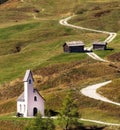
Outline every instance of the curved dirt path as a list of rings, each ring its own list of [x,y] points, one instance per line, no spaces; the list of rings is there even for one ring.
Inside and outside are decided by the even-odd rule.
[[[111,42],[117,35],[117,33],[104,31],[92,29],[78,26],[73,25],[68,23],[68,19],[69,20],[73,17],[75,16],[71,16],[69,17],[68,17],[59,21],[60,24],[66,26],[78,29],[90,31],[99,33],[103,33],[109,35],[109,36],[103,41],[108,43]],[[90,57],[96,60],[106,62],[110,62],[108,61],[103,59],[99,57],[99,56],[92,52],[88,52],[90,53],[87,53]],[[87,50],[89,51],[93,48],[91,47],[87,48]]]
[[[110,35],[103,41],[109,43],[117,36],[117,33],[113,32],[110,32],[98,30],[87,28],[73,25],[68,23],[68,19],[69,20],[73,17],[75,16],[71,16],[69,17],[68,17],[59,21],[60,24],[66,26],[67,26],[78,29],[90,31],[95,32],[107,34]]]
[[[81,90],[80,91],[82,94],[88,97],[98,100],[109,103],[120,106],[120,103],[114,102],[101,95],[97,93],[97,89],[108,84],[112,82],[111,80],[109,81],[108,81],[100,83],[93,85],[88,86],[85,88],[84,88]],[[85,119],[81,118],[81,120],[91,122],[97,123],[105,125],[118,126],[120,126],[120,124],[110,123],[105,122],[96,120]]]
[[[109,81],[108,81],[100,83],[93,85],[88,86],[85,88],[84,88],[81,90],[80,91],[82,94],[88,97],[98,100],[109,103],[120,106],[120,103],[114,102],[101,95],[97,93],[97,89],[108,84],[112,82],[111,80]]]

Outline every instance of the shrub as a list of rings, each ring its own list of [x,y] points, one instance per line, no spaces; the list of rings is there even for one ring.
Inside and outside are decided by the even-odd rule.
[[[54,130],[55,128],[55,126],[52,119],[48,117],[48,118],[43,119],[39,113],[36,118],[29,124],[28,125],[25,129],[26,130]]]

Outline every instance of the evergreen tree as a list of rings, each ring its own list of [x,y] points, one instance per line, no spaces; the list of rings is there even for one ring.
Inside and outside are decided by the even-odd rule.
[[[80,125],[79,121],[79,117],[80,117],[78,112],[78,108],[76,100],[72,97],[72,93],[70,90],[65,98],[65,101],[64,99],[62,107],[59,118],[58,119],[60,123],[60,124],[63,128],[63,130],[68,130],[72,127],[74,127],[74,128],[79,126]]]

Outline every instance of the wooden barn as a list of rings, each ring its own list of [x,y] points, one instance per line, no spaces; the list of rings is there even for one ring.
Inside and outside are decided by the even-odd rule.
[[[107,43],[105,42],[94,42],[93,45],[93,49],[96,50],[106,50],[107,48]]]
[[[70,52],[68,53],[75,52],[84,52],[84,43],[81,41],[72,41],[70,42],[65,42],[63,46],[64,53],[65,52]]]

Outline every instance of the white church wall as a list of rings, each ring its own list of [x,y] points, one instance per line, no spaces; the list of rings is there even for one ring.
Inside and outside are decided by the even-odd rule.
[[[17,112],[23,114],[24,115],[26,111],[26,107],[25,102],[21,102],[19,100],[17,103]]]
[[[24,101],[20,101],[19,99],[17,102],[17,112],[21,113],[21,115],[22,113],[24,117],[33,116],[34,116],[35,112],[36,109],[38,113],[39,111],[43,117],[44,115],[44,100],[39,94],[35,89],[34,91],[34,80],[32,76],[31,71],[27,70],[29,71],[26,71],[26,73],[23,82],[24,80]]]
[[[33,116],[34,115],[33,112],[34,110],[32,109],[37,108],[37,111],[41,113],[42,116],[44,116],[44,102],[43,98],[39,97],[41,96],[36,92],[33,92],[31,95],[31,97],[29,101],[29,109],[28,114],[29,116]],[[36,96],[37,97],[37,101],[34,101],[34,97]]]

